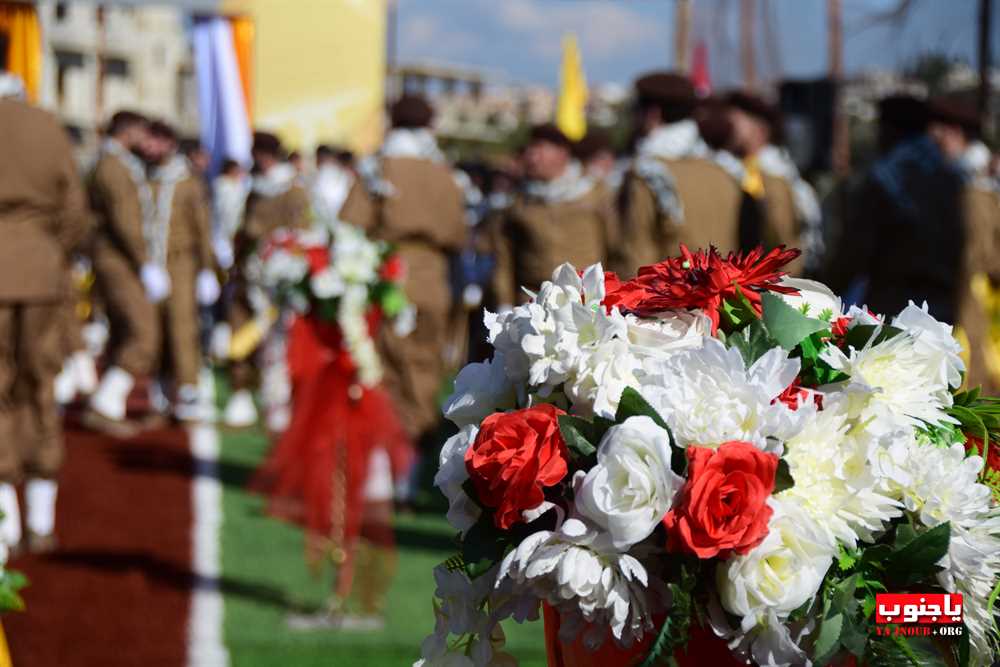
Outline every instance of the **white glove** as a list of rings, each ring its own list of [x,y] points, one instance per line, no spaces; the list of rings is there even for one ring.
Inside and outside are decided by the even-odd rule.
[[[213,241],[213,251],[219,264],[222,269],[227,270],[232,267],[234,260],[234,252],[232,243],[227,239],[220,236]]]
[[[169,275],[164,268],[156,264],[148,263],[142,266],[140,272],[140,278],[147,295],[148,300],[152,303],[156,304],[162,301],[169,295],[171,287],[171,283]]]
[[[200,306],[209,306],[215,303],[219,297],[220,293],[220,287],[219,282],[214,272],[209,269],[203,269],[197,274],[196,285],[196,297]]]
[[[393,324],[393,331],[395,335],[401,338],[408,336],[416,328],[417,320],[417,308],[411,303],[404,308],[396,317]]]

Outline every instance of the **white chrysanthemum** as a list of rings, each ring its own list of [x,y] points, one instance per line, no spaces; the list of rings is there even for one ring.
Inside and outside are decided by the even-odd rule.
[[[513,383],[525,382],[544,396],[570,378],[586,348],[594,349],[616,337],[624,336],[625,326],[623,318],[616,310],[609,314],[599,305],[604,293],[603,270],[599,264],[589,267],[581,277],[571,265],[565,263],[555,270],[551,281],[546,281],[531,302],[499,315],[487,313],[486,320],[490,342],[504,355],[506,372]]]
[[[366,238],[362,231],[349,225],[338,225],[335,229],[335,241],[332,261],[345,281],[353,283],[364,284],[374,282],[377,277],[381,259],[378,245]]]
[[[936,369],[936,379],[941,385],[956,388],[961,385],[965,365],[961,358],[962,348],[960,343],[953,337],[953,326],[938,321],[929,314],[926,301],[920,308],[912,302],[892,321],[892,325],[910,334],[915,340],[914,347],[927,361],[929,368],[932,372]]]
[[[853,429],[843,402],[831,395],[826,398],[824,411],[810,410],[801,431],[786,442],[784,458],[789,464],[794,483],[793,487],[781,493],[779,497],[796,503],[834,538],[853,548],[858,540],[871,541],[874,533],[884,529],[884,523],[901,512],[900,503],[882,492],[870,463],[871,456],[878,443],[872,435],[862,429]]]
[[[480,363],[470,363],[459,372],[455,380],[453,393],[446,402],[443,409],[444,416],[461,428],[470,424],[480,424],[484,418],[495,412],[516,408],[516,397],[514,389],[505,373],[504,355],[500,352],[496,352],[494,358]]]
[[[594,415],[614,419],[623,391],[628,387],[638,388],[641,383],[639,378],[642,374],[642,362],[628,343],[620,338],[613,338],[605,343],[587,350],[579,356],[578,360],[564,386],[565,393],[572,403],[574,413],[587,418]]]
[[[664,361],[653,360],[644,364],[647,373],[640,391],[670,425],[679,446],[697,445],[713,447],[731,440],[748,441],[769,452],[780,448],[780,443],[795,435],[801,429],[802,415],[773,400],[792,383],[801,367],[797,359],[790,359],[785,351],[779,348],[768,351],[748,369],[738,350],[727,347],[717,339],[705,338],[703,348],[677,354]]]
[[[953,403],[948,381],[942,378],[942,355],[927,352],[928,344],[920,341],[912,334],[905,332],[876,344],[868,343],[861,349],[850,348],[847,354],[835,346],[828,346],[821,354],[822,358],[834,368],[851,376],[838,388],[851,394],[852,416],[857,418],[876,435],[883,435],[901,429],[913,429],[924,424],[955,423],[944,410]]]
[[[466,493],[462,487],[469,477],[465,463],[465,453],[474,441],[478,433],[478,425],[472,424],[463,427],[460,431],[445,442],[439,456],[439,468],[434,479],[434,484],[445,495],[449,502],[449,508],[446,517],[452,527],[463,533],[473,526],[481,515],[481,509]]]
[[[763,542],[745,555],[734,556],[716,567],[716,586],[722,606],[730,613],[741,618],[741,632],[749,632],[759,625],[768,621],[771,613],[779,620],[784,620],[794,611],[816,595],[831,564],[835,553],[834,544],[826,532],[794,502],[772,498],[769,502],[774,511],[768,526],[769,531]]]
[[[928,528],[950,521],[951,533],[948,555],[938,563],[945,569],[937,575],[939,583],[948,591],[964,593],[964,620],[969,628],[973,647],[978,656],[987,656],[996,644],[991,613],[987,606],[988,598],[1000,575],[1000,509],[993,506],[990,489],[979,483],[978,477],[984,463],[980,456],[966,456],[964,445],[956,444],[946,447],[920,443],[912,437],[897,437],[890,448],[877,452],[876,467],[888,492],[896,496],[911,514]]]
[[[636,559],[615,549],[609,534],[601,532],[580,518],[569,518],[556,531],[539,531],[526,538],[502,561],[498,585],[508,578],[521,590],[529,591],[558,610],[564,622],[560,630],[560,638],[571,642],[582,629],[584,644],[594,650],[603,643],[609,628],[616,639],[624,646],[630,646],[655,629],[651,618],[659,605],[655,603],[645,567]]]
[[[671,470],[671,446],[668,432],[646,416],[635,416],[607,431],[597,450],[597,463],[586,475],[575,497],[578,511],[610,533],[614,547],[624,551],[649,536],[671,507],[684,480]]]

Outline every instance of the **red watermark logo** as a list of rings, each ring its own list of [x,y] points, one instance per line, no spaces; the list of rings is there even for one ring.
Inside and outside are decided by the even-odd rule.
[[[876,623],[881,624],[949,625],[963,623],[963,599],[961,594],[937,594],[933,593],[901,594],[879,593],[876,597]]]

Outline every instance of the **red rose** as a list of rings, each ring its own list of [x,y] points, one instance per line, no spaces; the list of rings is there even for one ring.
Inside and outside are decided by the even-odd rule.
[[[552,405],[544,404],[508,413],[497,413],[485,418],[474,444],[466,451],[465,464],[481,504],[497,509],[493,518],[498,528],[505,529],[522,520],[522,511],[535,508],[544,501],[543,488],[558,484],[567,474],[567,448],[559,429],[558,416],[566,413]]]
[[[380,270],[380,277],[387,282],[397,283],[402,282],[405,276],[406,267],[404,262],[399,255],[391,255],[384,262]]]
[[[320,246],[306,248],[306,255],[310,268],[310,273],[313,274],[317,273],[329,266],[330,260],[330,254],[328,248]]]
[[[702,559],[717,557],[724,560],[734,553],[745,554],[763,541],[768,533],[768,522],[773,512],[767,502],[774,488],[778,459],[776,455],[763,452],[748,442],[732,441],[723,444],[717,449],[693,446],[687,448],[688,478],[677,503],[663,520],[668,532],[668,550],[689,552]]]

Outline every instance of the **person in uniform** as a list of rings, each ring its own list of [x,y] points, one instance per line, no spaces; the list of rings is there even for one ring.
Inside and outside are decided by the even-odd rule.
[[[63,456],[63,436],[54,391],[64,352],[62,324],[66,306],[69,256],[91,227],[86,197],[77,171],[70,140],[54,116],[19,100],[0,98],[0,226],[4,238],[0,246],[0,512],[0,539],[10,547],[17,546],[21,538],[21,517],[14,485],[24,480],[29,550],[44,551],[53,548],[57,478]]]
[[[178,144],[174,130],[160,121],[150,125],[150,139],[145,153],[153,166],[151,182],[155,206],[155,234],[151,235],[148,251],[150,258],[166,269],[171,285],[170,295],[160,305],[162,341],[160,357],[160,374],[175,389],[166,393],[172,398],[174,416],[181,420],[192,421],[201,418],[198,385],[201,362],[201,350],[199,333],[198,306],[210,306],[218,298],[220,289],[213,261],[209,211],[200,177],[189,169],[187,159],[177,152]]]
[[[163,266],[150,259],[147,248],[147,238],[152,229],[155,206],[143,161],[137,155],[147,140],[148,122],[135,112],[121,111],[112,116],[101,154],[90,180],[90,199],[96,218],[96,233],[92,253],[97,283],[110,324],[109,365],[97,389],[91,396],[85,422],[117,435],[129,435],[136,430],[125,425],[126,401],[137,378],[148,375],[153,368],[160,345],[155,304],[165,299],[170,291],[169,277]]]
[[[756,207],[741,189],[740,179],[742,174],[738,161],[720,159],[703,141],[693,116],[698,102],[693,84],[687,77],[667,72],[654,72],[641,77],[635,82],[634,123],[638,138],[634,163],[624,179],[619,199],[622,235],[622,255],[615,268],[624,275],[634,275],[638,268],[677,254],[679,242],[693,249],[715,246],[723,253],[739,249],[743,244],[741,234],[755,229]]]
[[[603,183],[583,173],[582,164],[573,158],[571,141],[553,123],[533,127],[523,154],[526,178],[511,206],[501,212],[497,221],[490,223],[495,234],[496,267],[493,289],[499,308],[507,308],[526,300],[522,287],[536,292],[543,282],[550,279],[554,269],[566,261],[581,269],[598,262],[605,263],[617,237],[617,225],[612,195]]]
[[[310,186],[310,194],[314,214],[321,219],[336,220],[356,178],[350,166],[350,152],[339,151],[328,145],[321,145],[316,148],[315,158],[316,170]]]
[[[881,155],[852,196],[841,235],[829,260],[827,282],[834,291],[845,295],[848,302],[865,303],[877,313],[896,313],[905,308],[910,300],[927,301],[931,315],[941,321],[954,322],[956,314],[956,285],[961,267],[965,233],[960,219],[965,186],[964,177],[949,161],[927,133],[928,113],[926,103],[911,96],[895,95],[879,101],[878,143]]]
[[[254,296],[254,291],[242,274],[242,267],[248,257],[254,253],[259,242],[281,228],[309,228],[312,219],[308,192],[300,185],[297,169],[285,160],[285,152],[278,137],[268,132],[255,132],[252,150],[254,165],[251,189],[245,204],[244,221],[236,236],[236,294],[228,314],[231,344],[230,377],[234,391],[224,411],[224,420],[227,425],[238,427],[249,426],[257,421],[257,413],[252,392],[254,369],[249,359],[257,352],[267,327],[260,323],[269,319],[266,312],[270,306]],[[265,397],[265,403],[275,407],[273,419],[269,417],[269,427],[274,433],[283,430],[286,410],[278,408],[284,403],[287,408],[287,391],[280,388],[288,383],[277,379],[272,383],[265,381],[265,390],[273,388],[274,400]],[[279,371],[270,375],[280,378],[283,374]]]
[[[957,322],[958,330],[968,356],[966,382],[969,387],[982,386],[986,394],[995,394],[1000,388],[1000,347],[996,330],[998,315],[996,308],[997,284],[1000,279],[1000,195],[987,175],[988,160],[982,160],[980,146],[981,124],[975,109],[956,98],[940,98],[930,101],[928,133],[943,154],[963,174],[965,186],[962,198],[962,224],[964,232],[964,247],[962,257],[962,269],[957,282],[958,300]]]
[[[735,91],[724,99],[732,132],[731,149],[743,161],[746,172],[744,189],[756,195],[761,208],[759,238],[766,248],[774,247],[781,244],[802,249],[804,253],[787,268],[794,275],[801,275],[807,267],[812,270],[819,266],[822,250],[821,210],[814,190],[800,175],[788,152],[782,147],[783,135],[780,112],[775,106],[758,96],[747,92]]]
[[[340,212],[341,219],[364,229],[372,236],[394,244],[406,267],[405,292],[416,309],[415,327],[404,337],[385,327],[380,351],[386,366],[386,386],[397,403],[404,425],[415,442],[434,431],[440,419],[437,396],[444,380],[444,346],[452,304],[449,270],[450,257],[464,248],[467,236],[463,195],[430,129],[434,111],[421,96],[405,95],[391,107],[391,127],[378,154],[359,164],[359,176]]]

